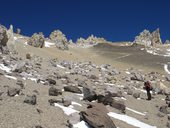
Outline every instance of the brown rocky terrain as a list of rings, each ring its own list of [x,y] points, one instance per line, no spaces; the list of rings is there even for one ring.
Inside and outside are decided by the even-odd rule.
[[[85,44],[81,45],[82,41],[77,44],[68,43],[64,35],[58,31],[54,31],[51,36],[52,39],[47,39],[37,34],[31,38],[8,31],[8,40],[5,27],[2,32],[0,28],[0,42],[2,51],[0,55],[0,78],[1,82],[0,87],[0,128],[66,128],[70,127],[77,128],[136,128],[163,128],[170,127],[170,122],[169,118],[170,110],[170,91],[169,87],[170,77],[169,64],[170,60],[169,56],[169,45],[158,44],[150,47],[134,43],[125,42],[112,44],[100,38],[90,37]],[[152,93],[152,100],[147,100],[146,90],[143,90],[144,82],[148,80],[151,82],[153,88]],[[94,40],[91,44],[88,40]],[[31,39],[32,44],[28,44]],[[8,48],[10,43],[11,49]],[[61,36],[55,36],[59,34]],[[5,36],[6,40],[3,40]]]

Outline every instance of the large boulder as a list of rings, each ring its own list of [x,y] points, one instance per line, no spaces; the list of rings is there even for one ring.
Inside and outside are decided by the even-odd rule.
[[[81,118],[90,126],[94,128],[116,128],[115,124],[113,122],[107,114],[108,111],[107,111],[106,107],[102,104],[98,103],[94,103],[94,104],[89,105],[86,111],[80,112]]]
[[[68,91],[69,92],[82,94],[82,92],[79,88],[75,86],[69,85],[70,86],[65,86],[64,89],[64,91]]]
[[[7,44],[8,40],[7,30],[4,26],[0,25],[0,49],[3,54],[5,51],[4,52],[5,48],[7,48]]]
[[[126,106],[125,105],[124,101],[120,100],[113,100],[111,104],[109,105],[112,107],[119,110],[123,113],[125,113]]]
[[[30,39],[28,40],[28,44],[32,46],[37,47],[43,48],[45,43],[45,39],[43,33],[40,32],[39,34],[35,33],[34,33]]]
[[[57,48],[61,49],[62,50],[68,50],[68,42],[66,36],[59,30],[55,30],[52,32],[51,33],[49,39],[50,37],[51,41],[55,42]]]

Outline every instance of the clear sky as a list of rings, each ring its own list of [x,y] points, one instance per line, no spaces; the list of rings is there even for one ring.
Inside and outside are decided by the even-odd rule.
[[[136,35],[145,29],[152,31],[159,27],[161,31],[161,36],[163,40],[170,39],[170,0],[4,0],[0,2],[0,23],[7,27],[11,24],[13,24],[15,28],[21,28],[23,34],[31,36],[35,32],[43,32],[47,38],[52,30],[56,29],[60,29],[70,39],[75,40],[80,37],[84,37],[85,38],[90,35],[93,34],[99,37],[103,37],[111,41],[133,41]]]

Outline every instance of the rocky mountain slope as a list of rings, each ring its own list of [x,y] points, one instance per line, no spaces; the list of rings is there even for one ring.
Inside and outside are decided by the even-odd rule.
[[[17,33],[13,33],[13,26],[8,30],[2,26],[0,28],[0,46],[1,50],[0,59],[0,78],[1,82],[0,87],[0,128],[66,128],[70,127],[77,128],[149,128],[163,128],[170,127],[170,93],[169,84],[170,80],[169,61],[169,45],[158,44],[146,46],[140,43],[119,43],[112,44],[104,39],[92,36],[87,39],[79,39],[77,44],[67,40],[65,35],[60,30],[52,32],[49,38],[45,38],[43,33],[35,34],[31,37],[21,36],[19,29]],[[142,89],[145,80],[149,80],[152,84],[152,101],[147,100],[146,90]],[[160,34],[153,34],[158,36],[151,40],[153,43]],[[149,38],[144,38],[142,42],[147,42]]]

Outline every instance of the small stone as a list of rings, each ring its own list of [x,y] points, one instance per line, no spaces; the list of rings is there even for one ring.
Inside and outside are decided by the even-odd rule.
[[[56,81],[50,78],[46,79],[46,81],[51,85],[56,85]]]
[[[26,59],[31,59],[31,56],[28,52],[26,55]]]
[[[35,105],[36,103],[36,95],[32,95],[32,96],[27,95],[24,101],[24,103],[30,104],[31,105]]]
[[[50,87],[49,90],[49,95],[52,96],[57,96],[62,94],[61,90],[57,89],[54,87]]]
[[[66,100],[66,101],[63,102],[63,104],[66,108],[67,107],[71,105],[71,101]]]

